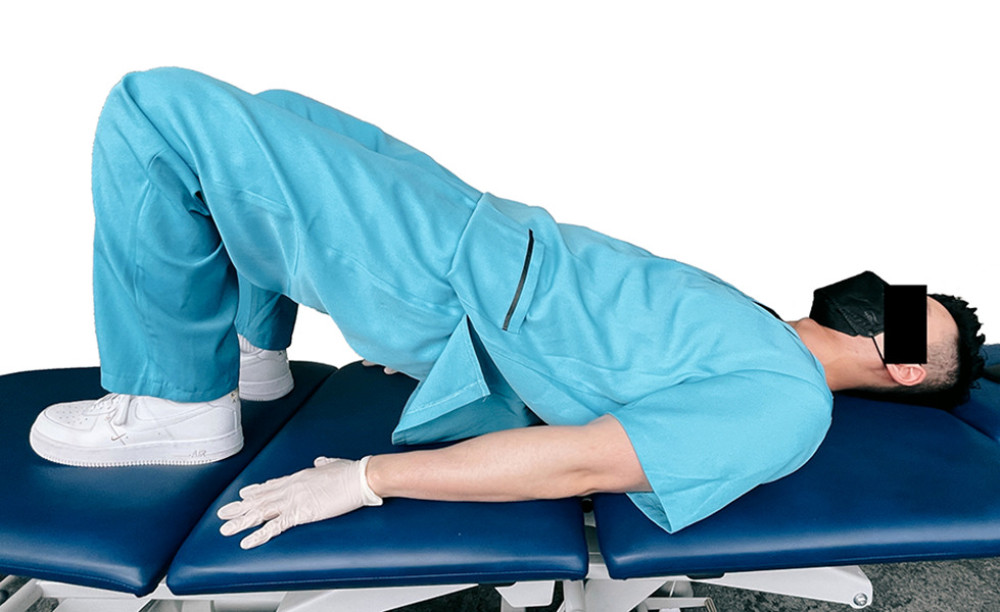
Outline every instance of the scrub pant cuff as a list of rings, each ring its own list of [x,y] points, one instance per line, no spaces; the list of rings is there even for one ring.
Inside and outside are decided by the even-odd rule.
[[[133,377],[121,377],[101,370],[101,384],[104,389],[112,393],[155,397],[180,402],[205,402],[215,400],[238,388],[238,375],[228,377],[211,386],[194,388],[182,388],[167,382],[148,379],[137,379]]]

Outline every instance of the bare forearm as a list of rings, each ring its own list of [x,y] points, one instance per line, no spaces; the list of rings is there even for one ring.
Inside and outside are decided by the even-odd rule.
[[[218,509],[218,517],[226,521],[219,530],[227,536],[255,527],[264,525],[240,541],[243,548],[257,547],[290,527],[342,515],[367,505],[381,505],[381,497],[407,497],[419,499],[458,501],[510,501],[568,497],[599,491],[614,492],[648,490],[648,484],[627,435],[618,420],[605,416],[586,425],[569,427],[546,426],[504,431],[475,438],[443,449],[373,456],[366,462],[318,457],[312,467],[281,478],[242,488],[239,499]]]
[[[373,490],[380,496],[456,501],[508,501],[570,497],[600,491],[616,492],[648,490],[648,485],[627,436],[619,423],[611,417],[605,417],[583,426],[544,426],[503,431],[485,435],[437,450],[373,456],[368,465],[367,478]]]

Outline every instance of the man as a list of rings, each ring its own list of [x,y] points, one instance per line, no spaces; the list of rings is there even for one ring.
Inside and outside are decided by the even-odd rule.
[[[327,518],[395,496],[445,500],[507,500],[562,497],[601,491],[627,492],[640,509],[665,529],[676,530],[707,516],[760,483],[780,478],[801,466],[820,444],[829,422],[832,389],[910,387],[935,378],[934,388],[966,385],[974,374],[978,323],[962,302],[926,298],[928,343],[957,358],[953,364],[882,364],[880,328],[855,336],[805,319],[787,326],[756,302],[710,274],[581,227],[557,224],[545,211],[476,191],[420,152],[363,122],[290,92],[266,92],[256,97],[192,71],[164,69],[126,76],[112,91],[101,115],[94,149],[95,251],[95,310],[106,399],[48,407],[31,430],[32,445],[43,457],[80,466],[202,462],[227,457],[242,447],[237,386],[261,400],[288,391],[285,358],[296,302],[329,313],[359,355],[420,380],[392,437],[397,444],[466,439],[448,448],[348,460],[319,458],[313,468],[240,492],[243,499],[220,510],[226,535],[266,523],[241,543],[252,548],[295,524]],[[824,301],[835,306],[841,289]]]

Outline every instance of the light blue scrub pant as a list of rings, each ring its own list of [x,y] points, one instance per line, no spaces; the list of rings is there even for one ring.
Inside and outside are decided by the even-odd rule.
[[[272,91],[252,95],[199,73],[170,68],[127,75],[111,92],[101,114],[94,145],[93,188],[95,210],[94,273],[95,315],[104,388],[114,392],[155,396],[181,401],[203,401],[220,397],[237,387],[239,362],[237,331],[259,347],[275,350],[289,346],[298,303],[329,313],[358,353],[422,379],[465,314],[445,277],[463,229],[481,195],[424,154],[364,122],[292,92]]]

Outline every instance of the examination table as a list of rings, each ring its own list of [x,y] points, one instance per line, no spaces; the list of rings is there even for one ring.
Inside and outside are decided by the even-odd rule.
[[[551,604],[557,581],[561,583],[565,610],[622,611],[712,605],[692,595],[692,580],[838,602],[861,609],[873,600],[872,586],[856,564],[1000,556],[1000,384],[983,380],[968,402],[952,412],[837,395],[831,431],[813,459],[791,476],[759,487],[713,516],[675,534],[666,534],[641,514],[624,495],[599,494],[592,498],[510,503],[460,503],[389,499],[381,508],[365,508],[333,520],[297,527],[257,549],[242,551],[238,537],[222,537],[215,514],[241,487],[308,467],[316,455],[349,457],[405,450],[391,445],[388,437],[415,382],[354,363],[339,369],[317,363],[293,362],[296,390],[280,401],[243,403],[244,451],[224,461],[197,467],[160,466],[90,469],[61,466],[36,457],[28,443],[28,431],[38,412],[53,403],[101,396],[97,368],[24,372],[0,377],[0,461],[7,475],[0,505],[0,573],[33,578],[0,606],[0,612],[22,612],[41,596],[60,599],[60,612],[249,611],[316,612],[321,610],[384,611],[477,585],[494,585],[500,593],[503,611]],[[1000,344],[984,349],[989,363],[1000,363]]]

